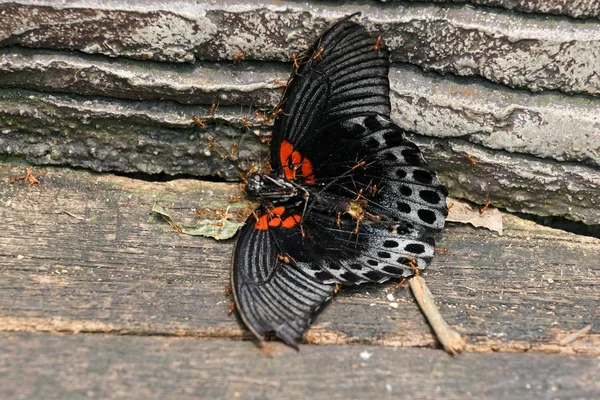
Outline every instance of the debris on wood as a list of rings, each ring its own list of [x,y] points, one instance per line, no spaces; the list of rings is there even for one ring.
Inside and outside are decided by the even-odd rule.
[[[24,181],[28,184],[30,185],[35,184],[41,184],[41,183],[33,174],[33,168],[31,167],[27,167],[25,175],[14,176],[10,178],[10,183],[14,183],[19,180],[23,180]]]
[[[483,227],[502,235],[503,231],[502,214],[498,209],[488,206],[482,213],[479,208],[475,208],[467,202],[452,198],[448,198],[448,204],[452,204],[451,209],[449,206],[449,213],[446,221],[449,222],[467,223],[477,227]]]
[[[427,286],[423,277],[419,275],[415,275],[408,281],[412,292],[420,308],[425,315],[428,321],[435,333],[438,340],[442,345],[445,351],[453,355],[459,354],[465,349],[466,343],[459,333],[452,329],[446,322],[441,315],[434,301],[433,296]]]
[[[199,236],[210,237],[219,240],[223,240],[228,239],[235,235],[238,229],[242,227],[245,222],[233,222],[229,220],[229,207],[221,215],[220,219],[213,220],[205,219],[193,225],[182,225],[175,223],[164,207],[156,203],[152,206],[152,212],[156,213],[160,216],[176,230],[181,233],[194,236]]]
[[[583,328],[567,336],[558,343],[562,346],[565,346],[586,335],[591,331],[592,325],[588,325]]]

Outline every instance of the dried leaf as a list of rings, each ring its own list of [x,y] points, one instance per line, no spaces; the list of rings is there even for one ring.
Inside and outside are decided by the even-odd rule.
[[[449,207],[449,213],[446,221],[449,222],[468,223],[476,227],[483,227],[501,234],[503,229],[502,218],[502,214],[496,208],[490,207],[481,214],[477,207],[474,207],[468,203],[454,198],[447,198],[447,202]]]

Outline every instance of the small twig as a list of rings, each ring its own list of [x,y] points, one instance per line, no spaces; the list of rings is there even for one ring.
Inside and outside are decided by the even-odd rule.
[[[62,211],[58,213],[64,214],[71,217],[76,219],[79,220],[85,220],[85,217],[82,216],[77,214],[72,213],[68,211]]]
[[[78,220],[85,220],[85,217],[81,215],[69,212],[69,211],[62,210],[60,211],[55,211],[41,214],[55,214],[64,215],[62,214],[69,216]]]
[[[418,275],[414,275],[409,281],[409,286],[421,309],[435,333],[439,342],[441,343],[446,352],[455,355],[461,352],[465,349],[466,343],[459,333],[452,329],[445,321],[441,315],[434,301],[433,296],[427,286],[424,279]]]
[[[567,336],[558,343],[562,346],[565,346],[586,335],[591,331],[592,325],[588,325],[583,328]]]

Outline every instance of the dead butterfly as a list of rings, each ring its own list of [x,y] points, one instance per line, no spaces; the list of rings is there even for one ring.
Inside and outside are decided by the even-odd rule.
[[[292,74],[274,129],[271,142],[271,173],[249,177],[245,191],[259,200],[260,206],[242,228],[235,251],[232,269],[232,288],[238,312],[249,329],[261,340],[267,332],[273,332],[290,346],[296,347],[316,311],[332,296],[336,284],[355,285],[367,282],[381,282],[411,276],[428,265],[434,254],[434,237],[442,228],[447,214],[446,199],[447,191],[427,167],[418,147],[405,138],[404,131],[390,121],[389,79],[389,53],[379,38],[375,39],[360,25],[346,17],[323,34],[306,54]]]

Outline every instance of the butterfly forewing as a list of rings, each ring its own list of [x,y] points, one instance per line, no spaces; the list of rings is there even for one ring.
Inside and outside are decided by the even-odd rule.
[[[276,120],[273,135],[271,157],[272,166],[276,171],[279,167],[279,150],[283,140],[293,143],[295,148],[302,153],[318,150],[314,143],[323,136],[332,136],[328,150],[339,146],[346,138],[331,134],[330,125],[342,120],[360,115],[379,114],[389,116],[390,111],[388,70],[389,66],[389,53],[384,50],[380,53],[373,51],[373,40],[362,26],[349,20],[343,20],[330,29],[307,53],[306,61],[298,70],[294,72],[287,90],[281,117]],[[312,56],[323,49],[322,55],[316,58]]]

